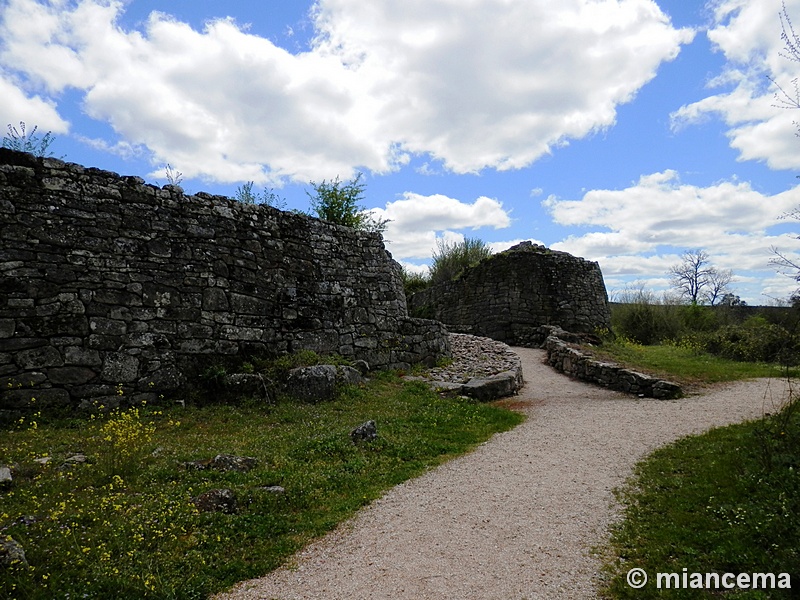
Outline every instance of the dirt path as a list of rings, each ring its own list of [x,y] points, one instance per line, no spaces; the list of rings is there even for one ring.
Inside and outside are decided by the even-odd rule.
[[[783,382],[762,380],[743,382],[716,389],[704,395],[673,401],[641,400],[568,379],[542,364],[543,350],[514,349],[522,356],[526,385],[517,398],[529,419],[512,431],[497,435],[471,453],[395,488],[331,534],[298,554],[291,567],[279,570],[262,579],[245,582],[220,599],[410,599],[503,599],[594,599],[599,562],[587,554],[590,548],[603,543],[614,512],[612,490],[629,475],[635,462],[655,448],[690,433],[759,416],[774,409],[784,391]]]

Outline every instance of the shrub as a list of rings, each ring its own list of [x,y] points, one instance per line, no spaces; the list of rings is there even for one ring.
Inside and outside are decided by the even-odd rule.
[[[734,360],[760,362],[778,362],[789,365],[797,364],[797,356],[800,345],[797,338],[784,328],[776,324],[769,323],[765,318],[756,316],[748,319],[741,325],[731,325],[725,326],[706,336],[705,341],[705,347],[708,352]]]
[[[619,296],[619,303],[612,306],[612,326],[616,334],[630,339],[644,345],[652,345],[660,342],[678,337],[681,330],[681,321],[678,306],[659,301],[651,291],[647,290],[642,286],[627,289]]]
[[[271,189],[264,189],[261,193],[253,192],[254,185],[254,181],[249,181],[237,187],[234,197],[236,201],[246,204],[264,204],[280,210],[284,210],[286,206],[285,200],[281,198]]]
[[[310,199],[312,207],[318,218],[337,224],[364,231],[369,231],[381,233],[385,231],[388,221],[375,218],[359,204],[364,198],[365,184],[361,181],[363,174],[359,172],[356,177],[347,183],[341,182],[338,177],[330,182],[323,181],[318,184],[314,182],[310,183],[315,193],[311,194],[306,192]]]
[[[412,295],[415,293],[425,289],[430,286],[431,282],[430,274],[413,272],[403,267],[401,273],[405,293],[407,297]]]
[[[465,238],[462,242],[454,243],[449,243],[442,239],[437,240],[437,248],[432,257],[432,263],[430,268],[431,282],[435,284],[455,279],[466,269],[491,256],[492,252],[481,239],[473,238]]]

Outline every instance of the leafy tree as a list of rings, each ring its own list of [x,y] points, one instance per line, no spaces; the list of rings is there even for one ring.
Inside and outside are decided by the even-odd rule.
[[[56,140],[50,131],[42,136],[35,135],[39,126],[34,126],[30,133],[26,131],[26,122],[20,121],[18,129],[10,124],[7,125],[8,133],[3,139],[2,147],[17,151],[30,153],[40,158],[52,156],[52,152],[48,152],[49,147]]]
[[[669,271],[673,288],[677,291],[681,298],[688,301],[692,304],[702,304],[707,303],[713,305],[722,299],[729,290],[729,286],[733,279],[733,274],[731,270],[719,269],[711,265],[708,254],[702,249],[688,250],[683,253],[681,263],[672,266]]]
[[[310,199],[312,209],[319,218],[333,223],[364,231],[370,231],[382,233],[386,230],[387,220],[374,218],[366,209],[359,204],[364,198],[365,185],[362,181],[363,174],[359,172],[355,178],[347,182],[341,182],[338,176],[330,183],[324,180],[320,183],[310,182],[315,194],[306,192]]]
[[[467,268],[476,265],[482,260],[489,257],[492,253],[483,241],[477,238],[465,238],[462,242],[454,243],[449,243],[442,239],[437,240],[437,249],[433,254],[430,270],[431,274],[431,282],[435,284],[454,279]]]

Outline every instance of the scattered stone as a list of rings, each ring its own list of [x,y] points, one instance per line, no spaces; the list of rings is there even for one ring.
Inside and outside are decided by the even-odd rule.
[[[43,457],[37,458],[32,461],[43,466],[49,464],[52,460],[53,459],[49,456],[45,456]]]
[[[682,389],[678,384],[664,380],[660,380],[653,384],[653,397],[657,399],[676,399],[682,397],[683,394]]]
[[[84,464],[88,462],[87,458],[84,454],[80,453],[75,453],[68,456],[65,461],[61,464],[60,469],[63,470],[68,469],[76,465]]]
[[[377,438],[377,428],[375,420],[370,420],[355,428],[350,433],[350,437],[353,443],[356,444],[363,442],[371,441]]]
[[[0,486],[6,486],[11,485],[13,481],[12,474],[10,467],[4,466],[0,466]]]
[[[27,567],[28,563],[26,559],[23,547],[11,537],[0,537],[0,568],[19,567]]]
[[[370,367],[368,363],[364,360],[358,360],[353,363],[353,367],[363,376],[364,376],[370,371]]]
[[[258,460],[253,457],[244,457],[225,454],[217,454],[214,458],[191,461],[181,463],[181,466],[188,469],[203,470],[213,469],[225,472],[229,471],[248,472],[258,464]]]
[[[232,514],[236,512],[238,508],[236,497],[232,490],[225,488],[221,489],[214,489],[204,493],[192,499],[192,501],[200,512],[222,512]]]
[[[451,396],[465,396],[485,402],[515,394],[523,385],[521,361],[518,355],[506,344],[487,338],[463,334],[450,333],[449,338],[452,354],[452,361],[448,366],[429,369],[426,377],[406,376],[405,380],[425,380],[438,393]]]
[[[217,470],[224,471],[248,472],[258,464],[258,460],[253,457],[245,457],[226,454],[217,454],[210,462],[210,467]]]
[[[281,486],[274,485],[276,486],[267,486],[260,488],[265,492],[277,495],[285,494],[286,490]]]

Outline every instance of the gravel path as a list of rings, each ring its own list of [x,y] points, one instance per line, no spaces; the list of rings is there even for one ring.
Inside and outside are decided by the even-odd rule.
[[[351,599],[483,599],[588,599],[596,597],[598,561],[589,556],[588,549],[603,543],[615,511],[612,490],[630,474],[634,463],[655,448],[683,436],[717,426],[756,417],[773,410],[784,393],[783,381],[756,380],[715,388],[702,395],[674,401],[641,400],[569,379],[543,364],[542,350],[514,349],[522,358],[526,384],[514,403],[529,416],[527,421],[512,431],[500,434],[470,453],[395,488],[331,534],[299,553],[291,565],[263,578],[243,583],[218,599]]]

